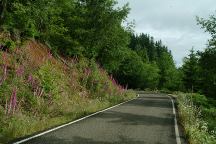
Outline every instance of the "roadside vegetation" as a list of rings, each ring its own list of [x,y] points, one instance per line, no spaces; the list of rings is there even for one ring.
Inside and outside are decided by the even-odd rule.
[[[197,21],[202,27],[205,31],[210,33],[211,37],[208,44],[207,48],[203,51],[194,52],[194,49],[191,50],[189,55],[184,60],[184,64],[180,69],[182,73],[183,90],[180,91],[191,92],[187,94],[179,94],[178,97],[180,116],[182,120],[183,127],[184,127],[189,140],[193,144],[212,144],[216,143],[216,30],[215,32],[216,19],[214,15],[213,15],[208,18],[210,19],[197,18]]]
[[[215,144],[216,142],[216,123],[215,119],[216,115],[216,107],[214,102],[214,104],[210,101],[203,95],[197,94],[187,93],[177,93],[177,99],[180,121],[184,128],[185,133],[188,139],[190,144]]]
[[[27,41],[22,47],[14,49],[12,52],[0,52],[0,59],[3,60],[1,72],[2,77],[0,85],[0,94],[1,98],[0,105],[0,142],[4,143],[16,138],[28,135],[78,118],[83,116],[133,98],[136,94],[127,90],[121,86],[103,69],[94,61],[89,61],[85,58],[75,59],[75,58],[66,60],[54,58],[47,47],[35,41]]]

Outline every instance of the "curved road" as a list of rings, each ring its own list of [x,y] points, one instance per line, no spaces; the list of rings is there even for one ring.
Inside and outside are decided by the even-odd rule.
[[[173,108],[171,100],[167,95],[163,94],[140,94],[140,97],[136,99],[121,105],[88,118],[70,125],[25,142],[25,143],[30,144],[94,144],[176,144],[176,137],[174,123],[174,119]],[[180,143],[185,143],[183,138]]]

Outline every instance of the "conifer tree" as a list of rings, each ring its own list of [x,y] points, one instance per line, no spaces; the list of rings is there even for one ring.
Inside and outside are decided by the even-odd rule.
[[[188,90],[191,92],[193,92],[197,91],[198,75],[198,59],[197,55],[194,50],[193,47],[190,51],[189,57],[187,57],[184,59],[183,70],[184,75],[183,77],[183,81],[186,88]]]

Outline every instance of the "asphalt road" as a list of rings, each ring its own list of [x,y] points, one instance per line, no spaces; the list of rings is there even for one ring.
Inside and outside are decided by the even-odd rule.
[[[172,103],[170,99],[167,95],[161,94],[140,94],[139,98],[104,112],[98,114],[73,124],[62,128],[52,132],[33,139],[24,143],[30,144],[176,144],[176,137],[174,125],[174,117]]]

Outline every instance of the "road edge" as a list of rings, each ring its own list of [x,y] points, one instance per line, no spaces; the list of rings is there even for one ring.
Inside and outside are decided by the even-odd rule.
[[[17,142],[13,142],[13,144],[20,144],[28,141],[41,136],[51,132],[55,131],[59,129],[70,125],[76,123],[85,119],[93,116],[103,112],[114,108],[126,103],[134,100],[138,98],[139,96],[139,95],[138,93],[136,97],[132,99],[121,103],[105,109],[99,111],[94,113],[81,118],[67,123],[56,127],[45,131],[35,135],[29,137],[18,141]]]
[[[176,142],[177,144],[181,144],[181,140],[179,132],[178,124],[176,112],[176,108],[175,107],[173,98],[169,95],[168,96],[170,99],[172,103],[174,118],[174,126],[175,130]]]

